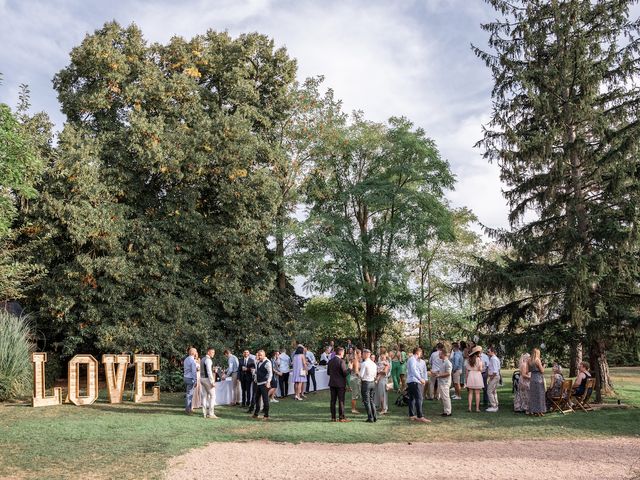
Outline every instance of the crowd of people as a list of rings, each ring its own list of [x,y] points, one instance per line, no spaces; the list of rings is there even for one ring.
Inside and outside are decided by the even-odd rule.
[[[205,418],[215,418],[216,380],[227,380],[231,382],[232,394],[231,405],[243,407],[255,418],[269,419],[270,405],[289,396],[289,382],[293,383],[293,397],[295,401],[304,401],[311,390],[317,391],[316,366],[326,366],[329,381],[331,422],[348,422],[345,405],[347,391],[351,393],[351,413],[359,415],[358,402],[362,404],[367,422],[376,423],[379,415],[386,415],[389,411],[389,391],[395,391],[399,394],[397,404],[408,406],[408,416],[411,421],[426,423],[431,421],[424,416],[423,403],[425,398],[442,403],[442,417],[452,416],[452,400],[462,400],[462,388],[467,389],[467,406],[469,412],[480,412],[482,403],[486,412],[495,413],[499,410],[498,389],[502,383],[501,361],[495,348],[491,346],[485,351],[473,342],[452,342],[450,351],[443,343],[438,343],[427,357],[419,346],[407,353],[402,344],[390,349],[380,347],[377,355],[367,349],[359,349],[349,342],[337,348],[332,341],[321,351],[319,363],[313,353],[301,344],[289,355],[285,349],[272,352],[269,359],[263,349],[253,354],[246,348],[238,359],[228,348],[223,352],[227,365],[226,369],[212,365],[216,350],[209,348],[203,358],[199,360],[197,350],[191,346],[184,361],[184,379],[186,387],[185,411],[188,415],[201,408]],[[514,380],[514,411],[539,416],[548,411],[550,399],[558,395],[564,379],[560,365],[554,362],[550,388],[545,389],[544,368],[539,348],[521,356]],[[588,363],[583,362],[574,384],[573,395],[581,394],[590,375]]]

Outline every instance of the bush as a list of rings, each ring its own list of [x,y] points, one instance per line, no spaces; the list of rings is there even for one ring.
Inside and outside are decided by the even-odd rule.
[[[184,390],[183,370],[182,365],[170,362],[164,358],[161,358],[161,368],[158,377],[157,385],[160,387],[161,391],[172,392],[176,392]]]
[[[0,310],[0,402],[29,394],[32,382],[32,366],[30,356],[33,345],[30,339],[29,325],[25,319],[14,316]]]

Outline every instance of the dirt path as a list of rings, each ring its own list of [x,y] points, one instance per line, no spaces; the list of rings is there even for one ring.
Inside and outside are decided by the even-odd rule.
[[[489,441],[470,443],[361,444],[349,445],[309,443],[296,445],[265,442],[227,443],[214,443],[170,460],[168,479],[194,479],[309,480],[341,478],[352,480],[367,480],[384,478],[420,480],[429,478],[446,479],[563,479],[640,479],[640,439],[624,438],[572,441],[561,440],[529,441]]]

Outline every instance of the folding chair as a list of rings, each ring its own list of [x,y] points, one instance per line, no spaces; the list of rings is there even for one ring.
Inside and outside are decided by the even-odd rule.
[[[563,415],[570,412],[574,412],[570,402],[570,394],[572,386],[572,380],[565,380],[562,384],[560,392],[558,396],[549,396],[549,398],[551,405],[550,411],[557,411],[562,413]]]
[[[582,410],[586,412],[589,411],[594,411],[589,402],[596,383],[595,378],[591,378],[586,381],[584,393],[579,396],[574,396],[575,404]]]

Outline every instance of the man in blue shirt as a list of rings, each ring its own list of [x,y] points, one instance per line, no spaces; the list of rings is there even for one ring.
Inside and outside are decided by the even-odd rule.
[[[197,379],[197,368],[195,358],[197,354],[197,350],[193,347],[189,349],[189,355],[185,358],[183,363],[184,367],[184,380],[186,387],[185,411],[188,415],[192,415],[192,401],[195,390]]]
[[[232,405],[238,405],[241,395],[239,381],[239,360],[229,349],[225,349],[223,353],[226,358],[228,363],[228,367],[225,373],[225,377],[230,377],[232,380],[232,389],[233,393],[232,398]]]
[[[422,350],[419,346],[413,349],[413,354],[409,359],[407,363],[407,388],[409,396],[409,420],[427,423],[431,421],[423,417],[423,394],[424,386],[428,379],[426,364],[421,360]]]
[[[450,358],[452,365],[452,381],[454,385],[455,393],[451,398],[455,400],[461,399],[460,392],[461,394],[461,384],[460,382],[463,365],[463,355],[462,351],[460,351],[458,342],[454,342],[452,345],[453,350],[452,351]]]

